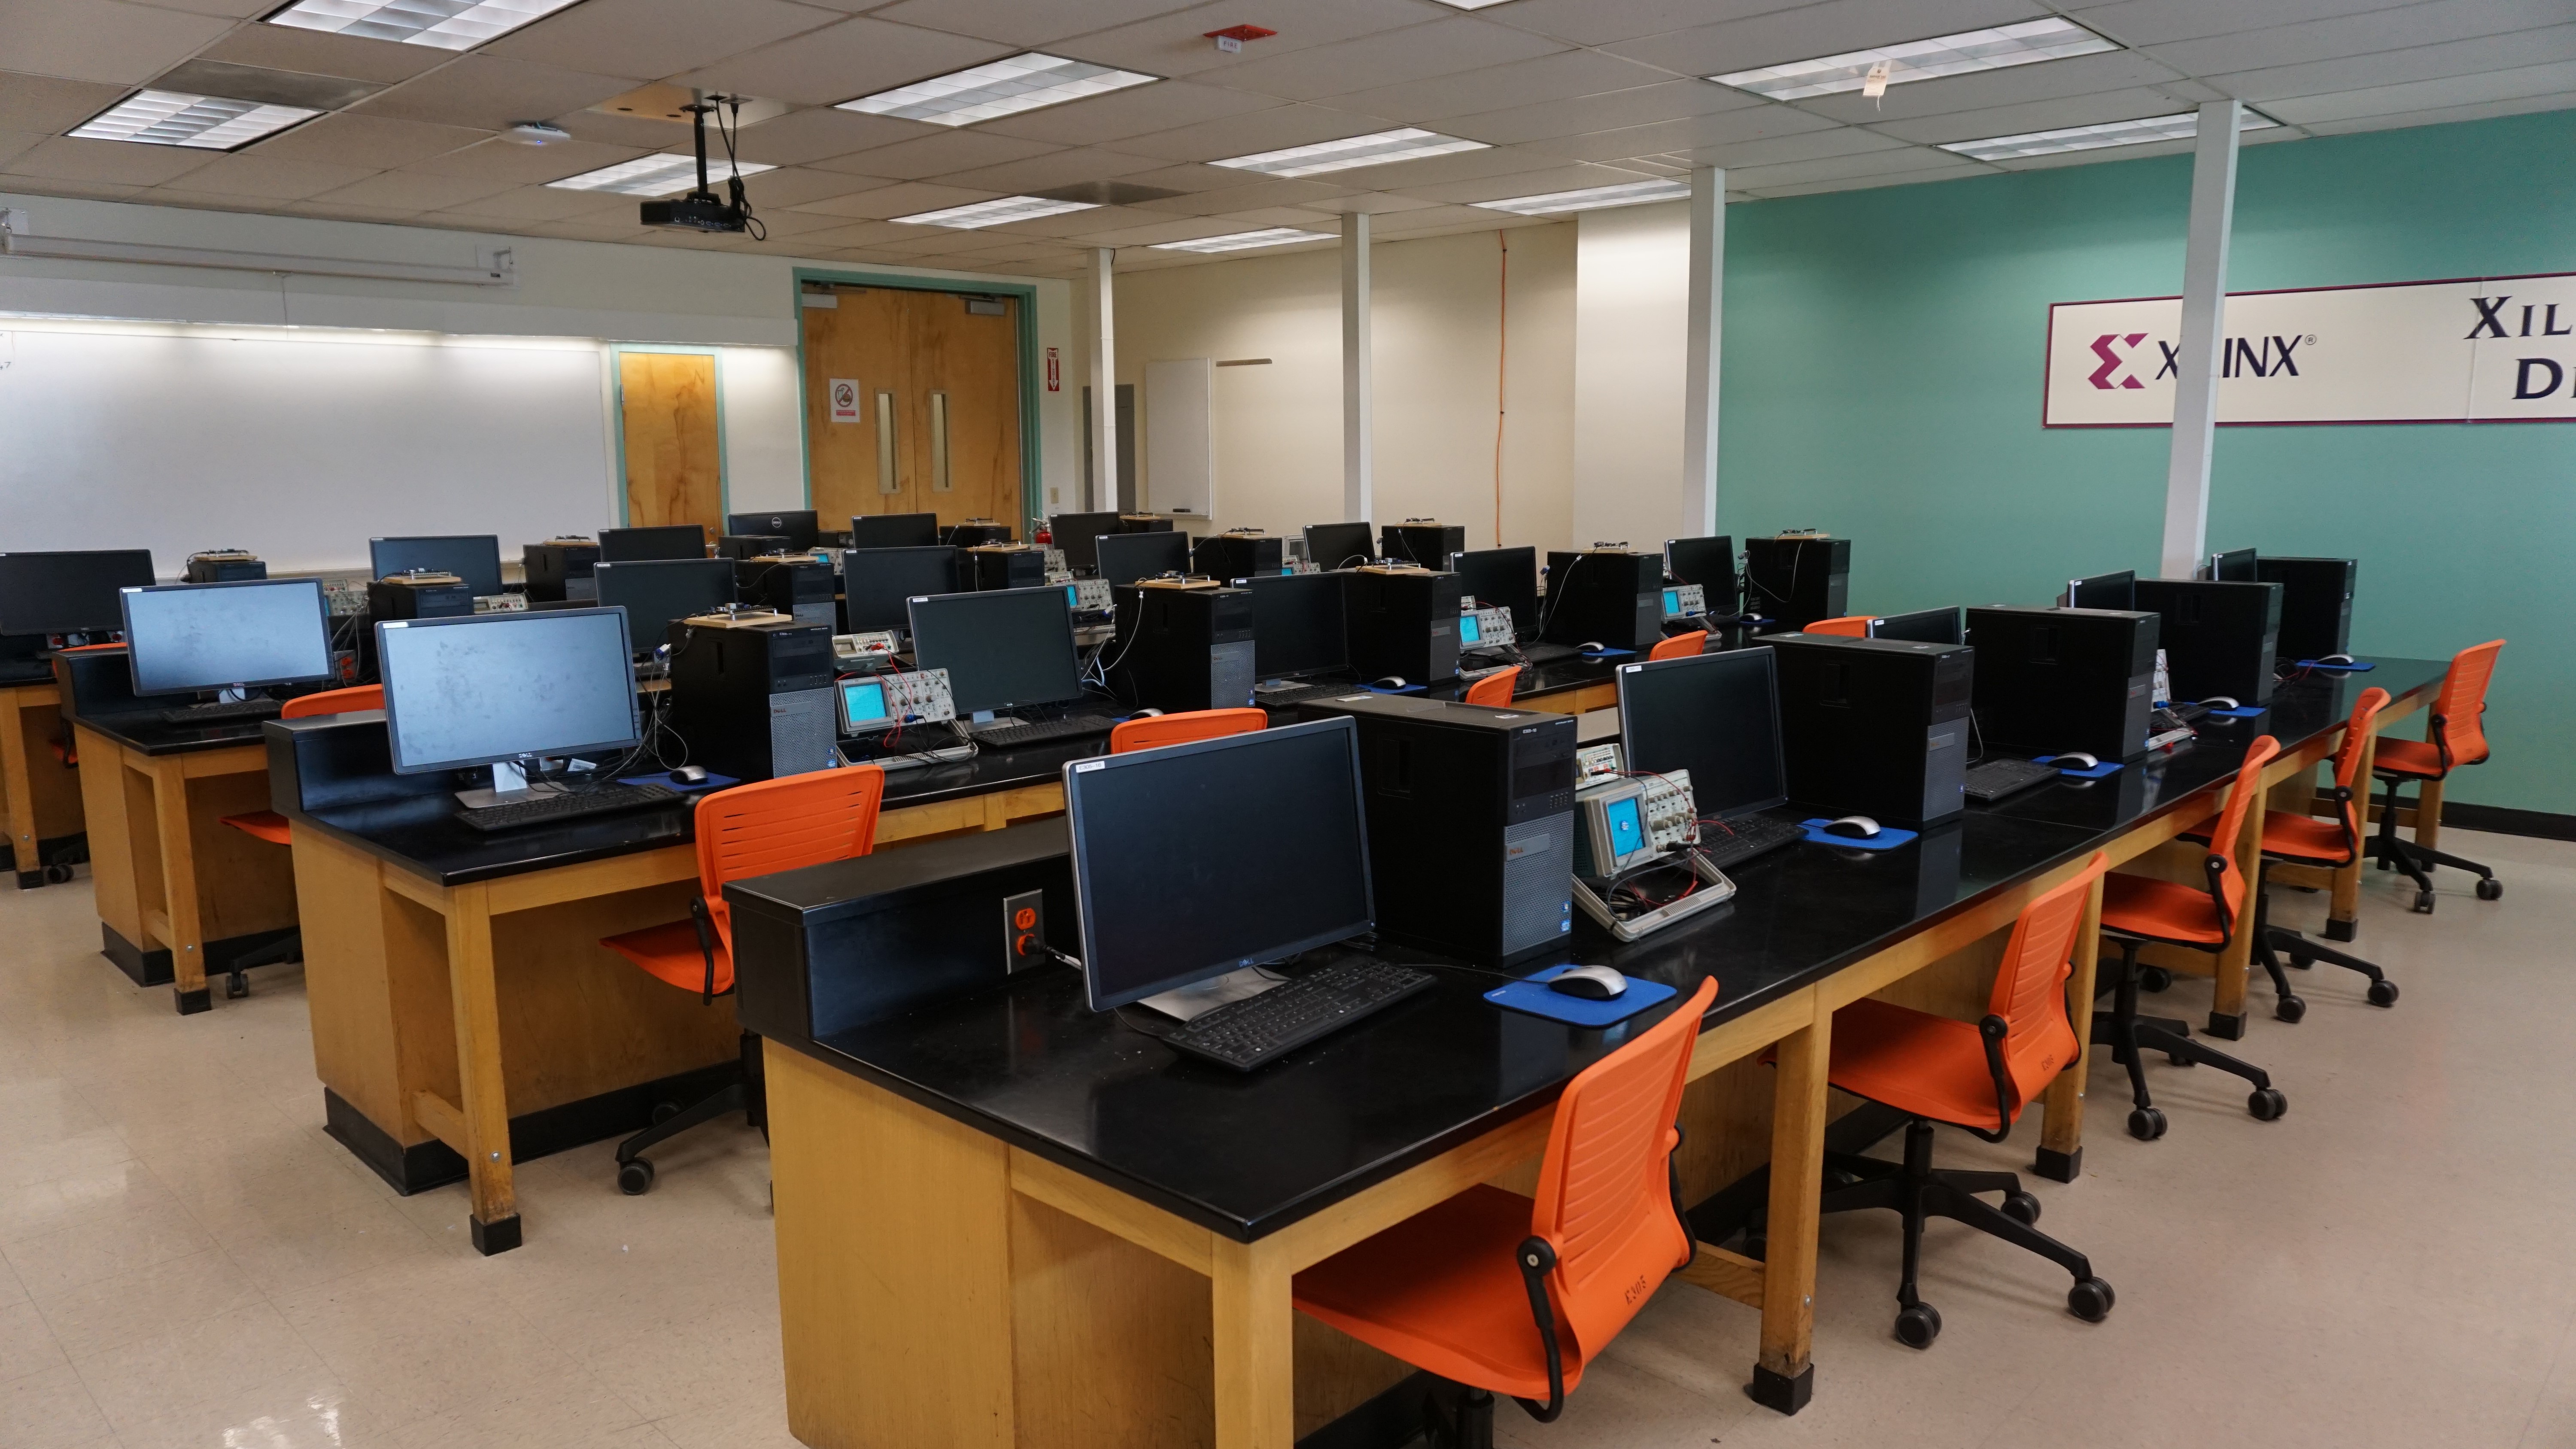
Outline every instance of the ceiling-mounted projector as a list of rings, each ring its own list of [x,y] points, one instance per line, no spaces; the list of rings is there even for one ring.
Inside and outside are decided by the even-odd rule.
[[[728,196],[720,197],[711,189],[707,161],[706,118],[728,104],[738,129],[741,98],[699,95],[686,109],[691,115],[695,150],[697,186],[676,200],[643,202],[640,208],[640,221],[647,226],[695,230],[707,233],[746,233],[759,237],[764,235],[753,218],[742,179],[732,163],[732,139],[729,131],[724,132],[728,155]]]

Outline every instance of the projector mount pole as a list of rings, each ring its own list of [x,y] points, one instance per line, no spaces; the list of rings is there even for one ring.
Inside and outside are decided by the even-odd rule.
[[[717,202],[709,183],[705,129],[707,115],[716,110],[716,105],[707,100],[703,92],[693,91],[693,102],[684,109],[692,115],[696,168],[696,188],[691,194],[691,200],[703,199],[711,204]]]

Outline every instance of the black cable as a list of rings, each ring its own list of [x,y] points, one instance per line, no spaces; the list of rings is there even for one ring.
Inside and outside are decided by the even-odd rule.
[[[736,98],[730,101],[733,124],[728,128],[720,105],[716,110],[719,134],[725,147],[728,161],[728,192],[730,203],[743,218],[746,233],[755,240],[766,241],[765,225],[755,217],[739,170],[734,134],[739,128],[740,100]]]

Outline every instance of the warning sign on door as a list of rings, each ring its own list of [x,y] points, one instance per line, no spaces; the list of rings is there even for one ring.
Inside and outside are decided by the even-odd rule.
[[[856,423],[861,421],[861,389],[858,379],[835,379],[829,381],[830,420],[835,423]]]

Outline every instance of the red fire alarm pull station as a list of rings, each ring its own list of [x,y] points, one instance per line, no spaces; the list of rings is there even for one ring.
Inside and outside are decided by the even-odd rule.
[[[1204,37],[1212,40],[1220,51],[1231,54],[1240,52],[1245,42],[1274,36],[1278,32],[1264,27],[1244,24],[1204,33]]]

